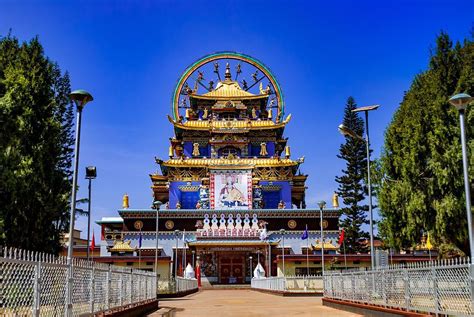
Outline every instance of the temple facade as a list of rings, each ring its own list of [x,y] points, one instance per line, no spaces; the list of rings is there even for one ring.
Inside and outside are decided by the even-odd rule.
[[[264,267],[267,276],[281,275],[283,253],[287,258],[284,274],[291,275],[316,274],[321,272],[321,224],[323,229],[325,254],[336,256],[338,251],[339,217],[337,197],[334,197],[331,208],[324,206],[314,209],[306,208],[306,176],[300,169],[305,157],[292,159],[289,140],[284,134],[285,126],[290,123],[291,115],[286,115],[281,87],[267,66],[250,56],[232,52],[224,52],[203,57],[188,67],[180,78],[173,94],[171,112],[168,120],[174,132],[169,141],[168,158],[154,158],[161,172],[150,175],[153,195],[152,208],[129,208],[128,196],[124,196],[122,209],[118,209],[118,217],[107,217],[97,222],[102,228],[100,261],[152,270],[158,249],[158,273],[164,277],[182,273],[184,267],[189,263],[193,266],[200,265],[203,279],[211,283],[248,283],[258,262]]]

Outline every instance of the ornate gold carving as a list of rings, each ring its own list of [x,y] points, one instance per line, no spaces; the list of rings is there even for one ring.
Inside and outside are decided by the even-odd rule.
[[[322,225],[323,223],[323,229],[326,229],[327,228],[329,224],[327,220],[323,220]]]
[[[293,175],[293,173],[291,167],[259,167],[254,169],[253,176],[264,180],[286,180],[290,179]]]
[[[128,194],[126,194],[123,196],[122,207],[124,209],[128,209],[129,207],[129,198]]]
[[[188,181],[199,180],[207,176],[207,174],[206,169],[200,168],[195,168],[184,167],[180,168],[170,168],[168,172],[168,174],[170,181],[173,180],[179,180]]]
[[[166,229],[171,230],[174,228],[174,222],[171,220],[167,220],[165,223],[165,225]]]
[[[339,197],[337,193],[334,193],[333,195],[332,204],[333,208],[339,208]]]
[[[277,185],[261,185],[262,190],[267,191],[279,191],[281,188],[281,186]]]
[[[266,142],[262,142],[260,145],[260,156],[266,156],[268,155]]]
[[[140,220],[138,220],[134,222],[134,228],[138,230],[141,230],[143,227],[143,222]]]
[[[293,220],[289,220],[288,223],[288,228],[293,229],[295,229],[297,225],[297,222],[296,221],[292,219]]]
[[[194,192],[198,191],[200,186],[198,185],[181,185],[183,186],[178,186],[179,189],[183,192]]]
[[[195,156],[200,156],[200,154],[199,143],[195,142],[194,144],[193,142],[193,150],[192,155]]]

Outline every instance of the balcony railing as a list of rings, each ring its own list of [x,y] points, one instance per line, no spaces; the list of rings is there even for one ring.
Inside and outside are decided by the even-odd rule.
[[[285,276],[283,277],[253,278],[251,282],[251,286],[252,288],[268,290],[272,291],[285,292],[323,292],[323,280],[322,276]]]

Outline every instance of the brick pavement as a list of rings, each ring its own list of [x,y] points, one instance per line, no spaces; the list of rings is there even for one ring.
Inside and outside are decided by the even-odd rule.
[[[284,297],[260,292],[247,289],[240,290],[205,290],[180,298],[166,299],[160,300],[160,307],[174,308],[175,313],[171,316],[184,317],[190,316],[195,317],[215,317],[213,316],[232,317],[283,316],[322,316],[326,317],[339,316],[363,316],[322,306],[321,297]],[[148,316],[151,317],[157,317],[162,316],[158,311]]]

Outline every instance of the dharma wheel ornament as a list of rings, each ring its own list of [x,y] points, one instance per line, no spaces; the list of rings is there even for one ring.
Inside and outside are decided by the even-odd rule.
[[[174,91],[171,108],[173,121],[178,122],[184,118],[188,120],[196,119],[197,114],[192,111],[189,96],[199,96],[212,98],[216,91],[221,90],[226,90],[230,85],[239,91],[239,97],[259,96],[266,95],[268,96],[266,104],[262,109],[253,109],[251,116],[255,119],[259,111],[271,121],[275,116],[275,123],[283,122],[284,109],[283,93],[275,77],[268,67],[261,62],[251,56],[235,52],[228,51],[208,55],[198,60],[188,67],[179,79]],[[207,109],[199,118],[206,119],[208,115]],[[276,109],[276,116],[273,115],[273,109]],[[233,107],[239,106],[232,103]]]

